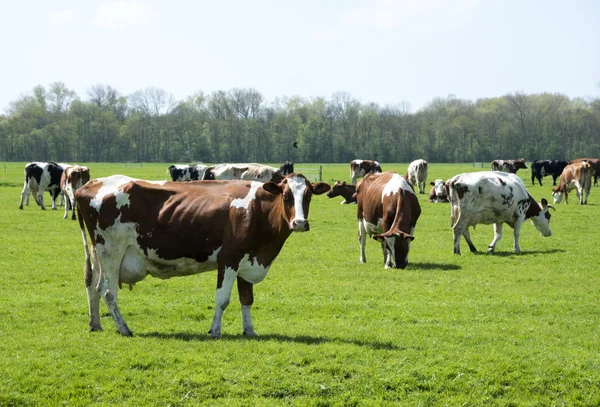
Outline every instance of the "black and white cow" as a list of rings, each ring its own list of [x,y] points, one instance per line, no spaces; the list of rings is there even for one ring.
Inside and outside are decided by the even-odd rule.
[[[546,176],[551,175],[553,179],[553,185],[556,185],[556,181],[568,163],[567,161],[557,160],[534,160],[531,165],[531,175],[532,185],[535,185],[535,179],[537,179],[541,187],[542,185],[542,178]]]
[[[414,189],[415,185],[418,189],[420,194],[424,194],[425,186],[428,173],[428,166],[427,161],[422,159],[418,159],[411,162],[408,167],[407,178],[413,187]]]
[[[22,191],[19,209],[23,209],[23,204],[25,200],[27,205],[29,205],[29,195],[33,193],[36,203],[40,206],[42,210],[46,209],[43,202],[43,195],[46,190],[50,192],[52,199],[52,209],[56,211],[56,198],[61,194],[60,183],[63,170],[59,165],[53,162],[31,162],[26,165],[24,169],[25,180],[24,187]]]
[[[520,249],[518,241],[522,224],[526,219],[530,219],[535,228],[545,237],[551,236],[551,231],[549,227],[550,215],[548,208],[555,209],[544,198],[539,205],[528,192],[523,182],[517,175],[503,172],[484,172],[465,173],[457,175],[448,181],[449,195],[451,206],[451,219],[454,235],[454,254],[460,254],[460,240],[463,235],[473,253],[477,251],[471,240],[468,228],[480,224],[494,224],[494,238],[488,248],[488,252],[493,252],[496,245],[502,236],[502,227],[505,222],[514,229],[514,252],[519,253]]]
[[[209,166],[201,164],[193,165],[183,165],[179,164],[169,166],[167,170],[167,178],[170,174],[172,181],[186,181],[199,180],[203,179],[204,173]]]

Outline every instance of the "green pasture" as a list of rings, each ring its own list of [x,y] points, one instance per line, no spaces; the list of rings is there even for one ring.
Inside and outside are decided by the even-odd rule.
[[[521,255],[512,254],[512,229],[507,226],[494,254],[483,253],[493,237],[493,226],[480,225],[470,234],[481,253],[471,254],[463,240],[461,256],[454,256],[448,204],[428,204],[426,195],[419,195],[422,210],[406,270],[384,270],[379,243],[369,240],[366,264],[360,264],[355,205],[340,205],[341,198],[313,197],[310,213],[311,232],[291,235],[265,280],[255,287],[254,323],[258,338],[244,338],[236,289],[223,319],[223,339],[214,341],[207,333],[213,317],[216,272],[164,281],[149,277],[133,288],[120,290],[119,307],[135,336],[121,337],[102,303],[104,333],[88,333],[87,301],[83,280],[83,250],[78,222],[63,219],[63,209],[42,211],[33,202],[21,212],[18,208],[23,181],[23,163],[0,163],[0,406],[290,406],[600,406],[600,285],[597,234],[600,211],[600,189],[594,186],[587,206],[560,203],[552,214],[552,236],[544,239],[528,221],[521,230]],[[167,164],[88,164],[93,178],[119,173],[139,178],[164,179]],[[478,169],[469,164],[430,164],[428,181]],[[530,174],[520,171],[530,192],[538,201],[543,197],[551,200],[551,177],[544,178],[545,187],[531,186]],[[323,180],[349,180],[349,165],[323,165]],[[407,164],[382,164],[384,170],[406,171]],[[295,164],[302,168],[317,168],[315,164]],[[44,199],[50,209],[47,192]]]

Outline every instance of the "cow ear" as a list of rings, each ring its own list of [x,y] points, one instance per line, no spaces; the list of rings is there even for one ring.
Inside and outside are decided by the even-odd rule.
[[[434,182],[430,182],[431,187],[432,186],[435,186],[435,183]]]
[[[373,235],[372,238],[377,241],[379,242],[383,242],[385,238],[383,235],[379,234],[377,235]]]
[[[397,235],[398,237],[412,241],[414,240],[414,236],[404,232],[399,232]]]
[[[544,208],[548,205],[548,201],[544,198],[542,198],[541,203],[543,208]]]
[[[318,182],[314,184],[313,185],[313,193],[317,195],[323,194],[324,193],[330,190],[331,188],[330,184],[322,182]]]
[[[274,195],[277,195],[282,193],[283,192],[283,188],[278,184],[270,181],[263,184],[262,188],[266,191]]]

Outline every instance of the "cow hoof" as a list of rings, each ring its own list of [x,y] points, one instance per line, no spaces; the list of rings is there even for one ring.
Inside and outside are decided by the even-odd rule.
[[[221,336],[221,332],[213,332],[212,327],[210,330],[209,328],[208,334],[210,334],[211,338],[216,339],[221,339],[222,335]]]
[[[494,252],[494,248],[490,247],[489,247],[486,252],[488,253],[492,253]]]
[[[253,331],[245,331],[244,330],[243,335],[249,337],[254,337],[258,336],[256,332],[252,330]]]
[[[23,207],[21,206],[18,208],[21,210],[23,210]]]

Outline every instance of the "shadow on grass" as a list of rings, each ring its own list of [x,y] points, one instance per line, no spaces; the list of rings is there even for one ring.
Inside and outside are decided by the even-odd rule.
[[[445,263],[440,263],[418,262],[409,262],[407,269],[428,270],[458,270],[462,267],[458,265],[449,264]]]
[[[315,336],[308,336],[304,335],[298,336],[291,336],[276,334],[269,334],[250,337],[241,334],[235,335],[228,335],[224,334],[221,340],[234,341],[246,341],[250,340],[262,342],[274,341],[279,342],[296,343],[310,345],[318,345],[326,343],[335,343],[348,344],[380,350],[410,350],[408,349],[421,350],[418,347],[410,346],[405,347],[396,345],[390,342],[366,341],[349,339],[331,338]],[[208,334],[188,333],[171,333],[149,332],[147,333],[137,334],[136,336],[147,338],[170,339],[186,341],[211,341],[216,340]]]
[[[473,255],[496,256],[501,257],[524,256],[538,254],[547,254],[562,253],[567,251],[563,249],[548,249],[546,250],[536,250],[524,251],[522,250],[519,254],[515,253],[511,250],[507,251],[496,251],[492,253],[488,253],[484,251],[472,252]]]

